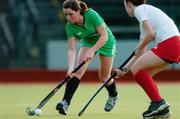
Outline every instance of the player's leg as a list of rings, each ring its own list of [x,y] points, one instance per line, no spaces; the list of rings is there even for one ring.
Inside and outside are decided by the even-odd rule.
[[[155,76],[156,74],[162,71],[168,67],[166,66],[168,65],[164,64],[163,65],[152,68],[146,69],[145,72],[149,74],[150,76],[151,74],[151,77]],[[154,80],[154,86],[155,86],[157,91],[159,91],[157,86]]]
[[[105,55],[101,55],[99,56],[100,60],[99,73],[99,77],[102,82],[106,81],[110,76],[112,68],[113,61],[114,57],[113,56],[111,57],[103,56]],[[115,106],[118,95],[117,88],[116,90],[116,85],[114,79],[113,79],[104,87],[107,89],[109,96],[107,101],[105,105],[105,111],[111,111],[113,108]]]
[[[169,65],[165,64],[161,64],[163,65],[152,68],[146,69],[145,71],[153,77],[154,76],[158,73],[166,69]]]
[[[131,71],[135,77],[135,78],[137,82],[144,90],[151,100],[152,101],[148,109],[148,110],[143,113],[143,117],[150,117],[155,114],[156,114],[160,111],[164,110],[164,109],[169,107],[169,105],[166,101],[162,99],[158,90],[157,86],[154,81],[150,74],[147,74],[149,73],[145,70],[152,69],[157,72],[153,72],[156,73],[165,67],[169,65],[170,64],[164,61],[164,60],[160,58],[151,51],[149,51],[144,54],[132,65],[131,70]],[[160,67],[162,68],[157,68]]]
[[[145,116],[144,119],[166,119],[172,116],[172,114],[169,108],[166,108],[161,111],[157,113],[153,114],[149,116]],[[146,72],[152,76],[156,75],[158,72],[163,71],[166,67],[167,69],[167,65],[163,64],[163,65],[157,67],[146,69]],[[158,91],[158,87],[155,88],[157,88]],[[154,85],[156,86],[156,84]]]
[[[60,114],[67,115],[67,111],[68,107],[70,104],[72,98],[75,92],[79,85],[81,77],[82,77],[86,70],[88,66],[91,61],[88,62],[83,66],[74,74],[71,74],[74,76],[67,82],[65,91],[64,95],[63,100],[58,103],[56,107],[56,108],[59,112]],[[78,65],[85,59],[85,55],[86,53],[89,49],[88,47],[84,47],[80,49],[78,56]]]

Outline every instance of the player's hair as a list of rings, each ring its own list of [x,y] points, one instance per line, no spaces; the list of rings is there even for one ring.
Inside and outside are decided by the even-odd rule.
[[[125,2],[131,2],[134,6],[138,6],[144,4],[148,3],[147,2],[146,0],[125,0]]]
[[[80,11],[80,13],[83,14],[85,10],[86,11],[88,8],[86,3],[79,0],[65,0],[63,4],[63,8],[65,9],[69,8],[75,11],[81,10]]]

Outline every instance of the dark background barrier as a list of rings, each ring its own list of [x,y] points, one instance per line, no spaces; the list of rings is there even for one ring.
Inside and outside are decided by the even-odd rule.
[[[58,71],[52,70],[54,71],[50,71],[43,69],[13,69],[9,70],[0,70],[0,83],[56,83],[62,80],[66,75],[66,71],[62,71],[56,70]],[[180,82],[180,70],[166,70],[162,72],[155,76],[155,80],[159,82]],[[98,72],[96,71],[92,71],[92,70],[86,72],[82,79],[82,82],[99,82],[98,77]],[[129,74],[128,74],[120,79],[115,79],[119,82],[134,82],[133,77]]]

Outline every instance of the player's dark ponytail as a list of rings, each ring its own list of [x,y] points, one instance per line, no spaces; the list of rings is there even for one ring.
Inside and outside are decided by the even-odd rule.
[[[124,0],[127,2],[131,2],[134,6],[138,6],[144,4],[148,3],[147,2],[146,0]]]
[[[79,4],[80,8],[82,11],[86,11],[88,8],[85,2],[80,2]]]
[[[78,1],[80,12],[80,14],[83,15],[84,13],[88,8],[86,3],[79,0]]]
[[[83,15],[84,13],[88,8],[85,2],[83,2],[79,0],[65,0],[63,4],[63,8],[67,9],[68,8],[72,9],[72,10],[76,11],[80,10],[80,14]]]

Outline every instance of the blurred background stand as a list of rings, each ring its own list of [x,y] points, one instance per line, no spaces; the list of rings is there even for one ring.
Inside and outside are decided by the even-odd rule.
[[[58,63],[54,63],[57,68],[62,69],[62,67],[68,68],[68,64],[63,62],[67,60],[66,52],[67,48],[67,39],[65,29],[66,20],[63,14],[62,3],[63,5],[63,0],[0,0],[0,14],[1,18],[0,31],[0,67],[3,68],[49,68],[49,62],[53,61],[52,58],[56,59]],[[139,28],[137,20],[128,16],[124,8],[123,0],[111,0],[113,1],[105,0],[84,0],[87,4],[87,5],[95,10],[100,14],[115,36],[119,45],[118,48],[118,54],[115,59],[115,63],[122,62],[124,58],[134,46],[137,42],[139,37]],[[180,30],[180,1],[178,0],[148,0],[148,3],[153,5],[161,9],[171,17],[175,22]],[[180,67],[180,64],[173,64],[172,69],[176,69]],[[50,45],[55,43],[59,43],[61,44],[51,45],[54,47],[49,47]],[[64,56],[63,60],[58,58]],[[96,69],[93,64],[92,68]],[[47,54],[52,53],[54,54]],[[123,44],[123,46],[120,45]]]
[[[15,49],[15,44],[14,39],[10,30],[9,26],[7,22],[6,15],[4,14],[2,15],[0,15],[0,26],[1,26],[0,28],[1,34],[0,36],[2,36],[0,39],[0,59],[2,67],[9,67],[9,63],[12,57],[13,50]]]
[[[16,30],[14,33],[16,45],[15,54],[15,64],[13,64],[17,67],[20,67],[24,65],[24,61],[28,60],[26,59],[31,59],[33,58],[32,49],[36,47],[37,47],[36,41],[37,42],[39,19],[39,14],[37,9],[35,5],[33,0],[9,0],[9,4],[10,8],[9,15],[10,13],[15,21],[15,26],[14,26]]]

